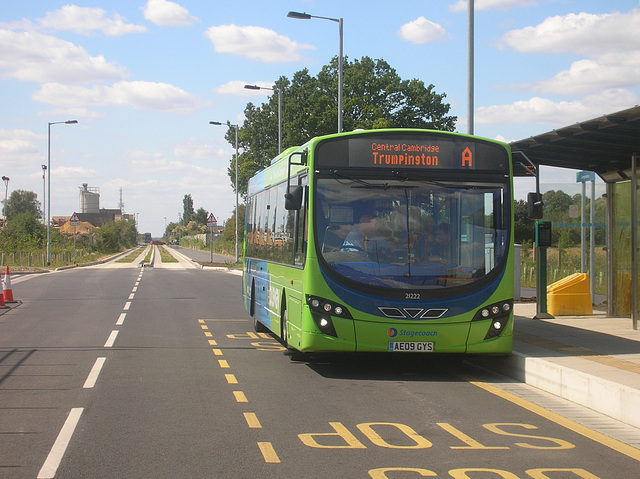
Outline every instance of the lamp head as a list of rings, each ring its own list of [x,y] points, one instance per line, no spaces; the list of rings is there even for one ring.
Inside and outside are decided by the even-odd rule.
[[[310,14],[291,11],[287,13],[287,17],[297,19],[311,19],[312,17]]]

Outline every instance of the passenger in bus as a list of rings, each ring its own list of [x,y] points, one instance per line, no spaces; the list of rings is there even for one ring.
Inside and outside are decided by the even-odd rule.
[[[365,252],[374,259],[379,259],[379,255],[384,252],[388,251],[390,242],[386,237],[385,232],[389,229],[384,226],[384,220],[380,218],[376,218],[368,214],[361,215],[361,217],[357,226],[347,234],[340,251]]]
[[[344,241],[341,248],[342,251],[367,251],[367,247],[369,246],[369,237],[373,235],[375,231],[375,218],[368,214],[366,214],[361,216],[357,226],[349,232]]]

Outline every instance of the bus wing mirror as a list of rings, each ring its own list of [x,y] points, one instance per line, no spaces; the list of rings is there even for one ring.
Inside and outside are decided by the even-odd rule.
[[[541,193],[533,192],[529,192],[527,197],[528,205],[528,214],[530,218],[535,219],[542,219],[543,215],[543,201]]]
[[[285,210],[300,210],[302,205],[303,191],[303,187],[300,185],[296,185],[294,186],[290,186],[287,193],[285,195]]]

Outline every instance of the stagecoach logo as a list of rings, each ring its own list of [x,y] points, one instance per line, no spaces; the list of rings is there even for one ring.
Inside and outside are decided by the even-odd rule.
[[[394,338],[398,336],[403,337],[415,338],[424,337],[435,337],[438,335],[437,331],[417,331],[403,330],[405,329],[399,331],[395,328],[391,328],[387,330],[387,334],[390,338]]]

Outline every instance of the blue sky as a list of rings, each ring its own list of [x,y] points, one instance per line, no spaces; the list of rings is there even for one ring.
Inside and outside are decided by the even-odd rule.
[[[100,189],[102,208],[117,208],[122,188],[125,212],[138,214],[140,231],[162,236],[166,222],[176,221],[185,194],[191,194],[196,208],[203,207],[223,221],[231,215],[235,199],[226,170],[233,150],[224,139],[225,127],[209,125],[209,121],[240,123],[247,102],[266,102],[268,91],[253,92],[242,88],[247,82],[269,87],[281,75],[289,77],[306,66],[313,76],[338,53],[338,24],[321,19],[299,20],[287,18],[287,11],[303,11],[313,15],[344,19],[344,55],[353,60],[366,56],[385,59],[403,79],[418,78],[448,96],[459,132],[467,132],[467,9],[465,1],[402,0],[383,10],[383,2],[318,0],[258,1],[143,0],[79,1],[31,0],[24,2],[0,0],[0,174],[10,177],[9,188],[34,191],[42,199],[43,185],[41,165],[47,162],[47,123],[75,119],[78,125],[55,124],[51,128],[51,215],[70,215],[79,209],[79,189],[83,183]],[[640,93],[640,3],[636,0],[476,0],[475,7],[475,134],[491,138],[516,140],[634,106]],[[575,184],[575,172],[544,169],[541,180],[548,188],[560,183]],[[528,179],[517,186],[519,197],[534,186]]]

